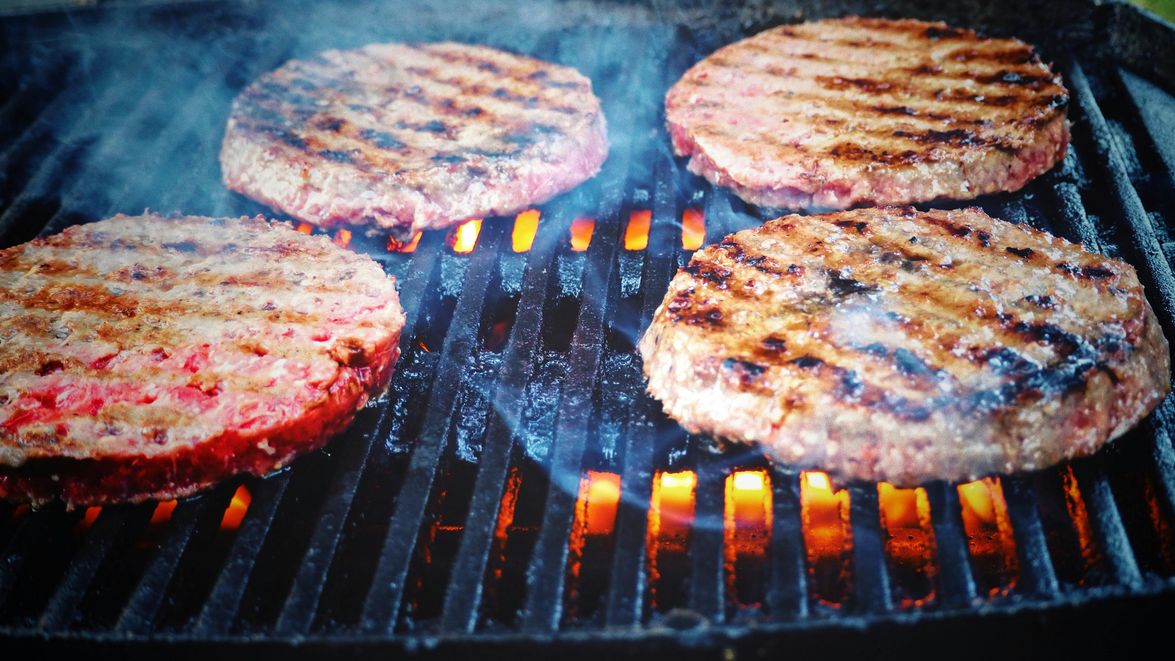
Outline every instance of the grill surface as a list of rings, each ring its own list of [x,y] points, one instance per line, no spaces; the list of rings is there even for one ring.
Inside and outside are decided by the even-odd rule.
[[[413,252],[389,252],[386,238],[355,231],[350,243],[396,275],[408,318],[399,365],[388,395],[327,448],[268,478],[237,481],[181,503],[79,511],[0,504],[0,645],[7,649],[110,650],[147,656],[168,648],[243,656],[257,651],[511,655],[539,644],[573,655],[848,650],[865,642],[904,651],[965,640],[1014,640],[1054,652],[1146,643],[1175,605],[1175,405],[1169,399],[1144,423],[1091,460],[981,485],[930,484],[901,500],[872,484],[849,484],[839,496],[748,449],[717,451],[707,439],[688,437],[646,396],[634,343],[690,249],[683,249],[682,215],[704,214],[706,243],[772,216],[689,174],[669,152],[661,105],[664,92],[688,66],[719,46],[785,20],[877,9],[870,4],[750,6],[738,10],[519,2],[410,10],[204,4],[94,11],[6,19],[0,79],[0,245],[6,246],[117,212],[165,211],[215,215],[269,213],[220,186],[216,157],[230,100],[250,79],[289,58],[374,41],[457,39],[496,46],[575,66],[592,79],[610,124],[613,152],[598,178],[543,207],[532,248],[516,251],[514,218],[486,219],[472,251],[458,253],[445,233],[426,233]],[[976,3],[943,14],[897,2],[880,13],[933,18],[1031,40],[1059,67],[1072,93],[1073,147],[1063,164],[1019,193],[980,199],[989,214],[1045,229],[1135,264],[1168,337],[1175,338],[1175,245],[1168,231],[1175,198],[1175,31],[1123,5]],[[568,238],[584,217],[596,220],[586,252]],[[647,248],[636,249],[639,221],[649,218]]]

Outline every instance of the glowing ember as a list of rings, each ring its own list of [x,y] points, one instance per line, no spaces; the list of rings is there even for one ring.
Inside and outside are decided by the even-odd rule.
[[[158,526],[167,523],[170,519],[174,510],[177,505],[177,500],[173,499],[166,501],[161,501],[156,505],[149,523],[150,526]]]
[[[392,237],[388,238],[387,250],[391,252],[408,253],[413,253],[417,248],[422,237],[422,232],[417,232],[409,243],[403,243]]]
[[[703,245],[705,237],[704,213],[699,209],[693,208],[688,208],[683,212],[682,221],[682,246],[683,250],[696,250]]]
[[[652,214],[650,210],[631,211],[629,221],[625,231],[624,246],[626,250],[643,250],[647,248]]]
[[[103,509],[100,507],[88,507],[85,511],[83,517],[78,523],[78,527],[79,531],[84,531],[89,529],[97,519]]]
[[[313,230],[313,226],[304,222],[302,222],[297,225],[296,230],[301,233],[308,235],[312,234]]]
[[[581,480],[579,499],[577,503],[577,518],[582,507],[582,520],[585,532],[590,535],[608,535],[613,531],[620,497],[620,476],[614,473],[587,471]]]
[[[767,581],[768,566],[766,561],[771,535],[772,507],[772,495],[766,471],[736,471],[728,477],[726,483],[724,529],[724,546],[727,592],[738,604],[751,605],[761,603],[764,598],[764,586]]]
[[[1014,587],[1018,576],[1018,565],[1014,537],[999,478],[986,478],[973,482],[959,485],[957,489],[960,499],[961,513],[978,587],[990,596],[1006,594]]]
[[[933,600],[936,592],[935,540],[930,515],[929,499],[924,488],[898,489],[887,483],[878,483],[878,489],[881,523],[886,535],[885,546],[897,597],[903,607],[922,606]]]
[[[241,484],[235,492],[229,505],[226,509],[220,523],[220,529],[223,531],[234,531],[238,529],[246,513],[251,502],[251,494],[245,486]]]
[[[650,604],[656,610],[663,611],[684,599],[688,588],[689,562],[688,554],[691,529],[695,515],[697,475],[692,471],[673,472],[662,472],[654,477],[647,526],[646,547]]]
[[[575,252],[583,252],[587,250],[591,240],[596,222],[594,218],[577,218],[571,222],[571,249]]]
[[[520,213],[516,217],[512,235],[512,243],[514,252],[519,253],[528,252],[531,248],[533,244],[537,230],[538,223],[540,219],[540,211],[531,209]]]
[[[338,229],[333,240],[335,244],[345,248],[349,245],[352,237],[351,231],[346,229]]]
[[[460,254],[467,254],[471,252],[476,245],[482,224],[482,220],[471,220],[459,225],[452,235],[450,244],[454,252]]]
[[[851,581],[852,535],[849,515],[850,511],[850,497],[847,490],[833,491],[831,481],[826,473],[809,471],[801,474],[800,485],[802,528],[807,559],[807,567],[813,593],[816,599],[828,606],[839,607],[846,601],[852,590]]]
[[[430,348],[425,344],[423,340],[418,340],[416,344],[422,351],[427,352],[431,352]]]

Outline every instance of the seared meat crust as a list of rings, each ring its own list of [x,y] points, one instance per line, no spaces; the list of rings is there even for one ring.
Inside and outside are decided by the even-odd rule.
[[[417,230],[443,228],[472,218],[516,212],[578,185],[597,173],[608,152],[605,120],[589,81],[576,70],[486,47],[452,43],[410,45],[391,43],[345,51],[331,50],[305,60],[291,60],[250,85],[234,100],[220,157],[225,185],[306,222],[327,226],[338,223],[369,224],[400,237],[409,237]]]
[[[909,485],[935,479],[968,480],[992,473],[1039,469],[1072,457],[1091,454],[1141,420],[1167,394],[1170,384],[1169,347],[1132,267],[1034,229],[991,218],[978,209],[919,212],[909,208],[881,208],[811,216],[786,216],[732,235],[696,253],[687,267],[677,274],[640,345],[649,392],[689,431],[741,442],[758,442],[780,462],[827,470],[841,477]]]
[[[351,422],[356,411],[386,386],[399,351],[397,342],[405,319],[391,278],[371,259],[340,248],[324,237],[304,236],[286,225],[260,219],[166,218],[150,214],[136,217],[120,216],[0,251],[0,498],[44,503],[58,498],[71,506],[182,497],[237,473],[265,474],[318,447]]]
[[[1070,137],[1065,112],[1069,97],[1060,79],[1025,43],[1014,39],[990,39],[940,23],[850,17],[776,27],[720,49],[694,66],[669,90],[666,100],[667,122],[676,153],[690,157],[690,169],[755,204],[792,209],[844,209],[859,205],[891,205],[945,198],[964,200],[993,192],[1017,190],[1062,159]]]

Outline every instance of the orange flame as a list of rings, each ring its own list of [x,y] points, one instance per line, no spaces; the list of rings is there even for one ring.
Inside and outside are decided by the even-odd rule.
[[[417,346],[425,352],[431,352],[430,348],[427,346],[423,340],[417,340]]]
[[[724,546],[727,593],[740,604],[749,605],[760,603],[764,596],[762,587],[766,580],[765,569],[771,534],[772,508],[772,496],[769,478],[765,470],[735,471],[727,478],[725,491]]]
[[[301,233],[307,235],[312,234],[313,230],[313,226],[306,222],[302,222],[297,225],[296,230]]]
[[[705,233],[704,214],[702,210],[694,208],[688,208],[684,210],[682,218],[682,246],[683,250],[698,250],[702,245],[705,238]]]
[[[79,532],[83,532],[89,529],[95,522],[102,511],[102,507],[96,506],[92,507],[88,507],[85,511],[82,519],[78,521],[77,526]]]
[[[647,248],[652,214],[650,210],[640,210],[631,212],[629,221],[625,231],[624,244],[626,250],[643,250]]]
[[[397,240],[393,237],[388,237],[387,250],[391,252],[408,253],[413,253],[417,248],[422,237],[422,232],[417,232],[411,240],[407,243],[403,243]]]
[[[800,485],[802,528],[812,589],[817,599],[829,606],[839,607],[851,593],[851,568],[852,536],[849,516],[850,498],[848,491],[843,489],[834,491],[828,475],[822,472],[808,471],[800,474]]]
[[[1018,577],[1018,564],[1013,533],[999,478],[986,478],[978,481],[958,485],[957,490],[960,498],[961,514],[976,575],[976,582],[992,596],[1006,594],[1014,587]]]
[[[469,254],[476,246],[482,223],[482,219],[468,221],[458,226],[451,239],[451,246],[454,252],[460,254]]]
[[[516,217],[512,235],[512,243],[514,252],[519,253],[527,252],[532,248],[541,214],[538,210],[531,209],[518,214]]]
[[[177,505],[177,500],[160,501],[156,506],[149,522],[149,526],[159,526],[167,523],[170,519],[174,510]]]
[[[571,224],[571,249],[575,252],[583,252],[587,250],[591,240],[596,222],[594,218],[588,218],[587,217],[574,219]]]
[[[879,506],[882,526],[886,534],[885,546],[903,607],[922,606],[932,601],[936,596],[935,579],[937,568],[934,561],[936,544],[931,521],[929,500],[925,488],[899,489],[888,483],[878,483]]]
[[[336,245],[344,248],[348,246],[352,237],[352,231],[345,229],[338,229],[333,240]]]
[[[673,472],[661,472],[654,476],[647,524],[646,547],[650,604],[654,609],[663,611],[685,593],[688,568],[688,551],[691,527],[695,516],[697,475],[692,471]]]
[[[577,519],[583,526],[584,531],[590,535],[607,535],[613,532],[620,496],[620,475],[613,473],[594,471],[586,471],[581,481],[579,497],[577,503]]]
[[[224,513],[220,525],[221,531],[234,531],[238,529],[251,503],[251,494],[245,486],[241,485],[237,489]]]

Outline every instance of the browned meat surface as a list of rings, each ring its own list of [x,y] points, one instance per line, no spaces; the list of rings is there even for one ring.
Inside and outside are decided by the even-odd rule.
[[[1014,39],[990,39],[940,23],[851,17],[777,27],[720,49],[694,66],[670,90],[666,98],[667,122],[676,153],[690,157],[689,168],[755,204],[795,209],[845,209],[853,206],[899,204],[944,198],[965,200],[987,193],[1017,190],[1063,158],[1070,137],[1064,111],[1069,99],[1058,75],[1040,61],[1029,45]]]
[[[394,286],[378,264],[329,242],[259,218],[222,219],[148,216],[110,218],[0,251],[0,498],[44,503],[58,498],[73,506],[184,496],[237,473],[265,474],[320,446],[348,424],[370,396],[384,389],[392,372],[404,318]]]
[[[221,152],[222,175],[227,186],[299,219],[320,225],[367,224],[404,238],[421,229],[442,228],[472,218],[516,212],[576,186],[597,173],[608,152],[605,120],[589,80],[573,69],[485,47],[453,43],[409,45],[391,43],[345,51],[331,50],[306,60],[292,60],[248,86],[234,102]]]
[[[880,208],[812,216],[787,216],[730,236],[698,252],[675,278],[640,344],[649,390],[686,429],[735,441],[756,442],[781,462],[827,470],[845,478],[913,484],[933,479],[968,480],[988,473],[1038,469],[1071,457],[1091,454],[1141,420],[1169,392],[1169,348],[1132,267],[1042,232],[989,217],[977,209],[919,212],[909,208]]]

